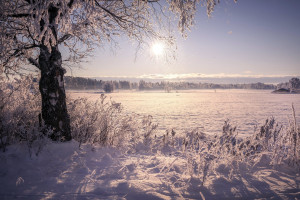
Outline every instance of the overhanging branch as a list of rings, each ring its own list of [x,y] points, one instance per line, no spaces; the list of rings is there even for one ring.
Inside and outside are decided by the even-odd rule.
[[[58,41],[58,45],[59,44],[65,41],[66,40],[67,40],[73,36],[70,34],[65,34],[65,35],[61,37]]]
[[[29,63],[35,66],[39,69],[40,69],[40,66],[36,60],[31,57],[29,58],[28,59]]]
[[[19,18],[23,18],[31,16],[30,14],[25,13],[21,13],[19,14],[15,14],[7,15],[7,17]]]
[[[97,0],[95,0],[96,5],[106,12],[110,15],[117,21],[125,22],[128,21],[122,18],[123,17],[117,16],[117,15],[113,13],[109,10],[102,6],[101,6]]]

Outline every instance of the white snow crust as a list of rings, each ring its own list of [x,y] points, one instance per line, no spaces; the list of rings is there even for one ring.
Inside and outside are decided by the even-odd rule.
[[[33,155],[29,156],[27,145],[17,145],[9,146],[7,153],[0,153],[0,199],[26,199],[30,200],[39,199],[164,199],[168,200],[175,199],[300,199],[300,177],[298,172],[284,164],[275,168],[270,166],[268,155],[261,156],[254,166],[239,165],[239,173],[230,177],[230,169],[221,163],[217,168],[217,175],[208,176],[207,180],[203,186],[198,177],[190,176],[187,172],[188,164],[182,153],[165,151],[155,152],[140,151],[133,154],[123,152],[114,148],[83,145],[78,149],[78,144],[75,140],[64,143],[57,143],[49,142],[38,156]]]

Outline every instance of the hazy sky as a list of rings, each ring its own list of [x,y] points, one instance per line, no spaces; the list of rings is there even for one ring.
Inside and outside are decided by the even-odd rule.
[[[167,62],[163,59],[155,59],[147,49],[140,52],[135,60],[135,47],[129,41],[123,40],[119,42],[119,46],[112,53],[108,45],[102,49],[98,49],[88,63],[84,64],[81,70],[73,69],[73,75],[78,76],[101,77],[110,76],[115,77],[124,76],[135,77],[161,74],[165,75],[170,74],[174,76],[250,76],[258,75],[265,76],[278,76],[285,75],[300,76],[300,0],[240,0],[236,3],[231,0],[221,0],[221,3],[217,5],[212,17],[208,19],[204,8],[199,9],[196,18],[196,24],[188,34],[188,39],[178,38],[177,60]]]

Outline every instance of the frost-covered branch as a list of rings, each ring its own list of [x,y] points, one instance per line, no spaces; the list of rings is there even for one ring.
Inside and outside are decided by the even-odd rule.
[[[183,33],[193,25],[194,18],[197,4],[200,0],[169,0],[164,4],[164,8],[162,11],[160,1],[120,0],[68,0],[0,0],[1,4],[0,17],[0,75],[19,72],[30,64],[36,66],[40,71],[41,77],[39,82],[42,104],[42,117],[47,127],[54,131],[50,139],[57,140],[72,140],[69,115],[67,111],[63,77],[66,71],[63,67],[62,58],[60,47],[64,46],[69,51],[69,55],[68,61],[78,63],[91,54],[95,46],[104,46],[108,43],[114,43],[117,37],[126,36],[131,40],[137,42],[139,47],[154,40],[160,40],[170,46],[174,45],[174,39],[169,28],[171,18],[163,12],[171,12],[178,16],[179,25],[178,28]],[[205,0],[210,10],[215,4],[209,4],[215,0]]]
[[[65,41],[66,40],[67,40],[73,36],[70,34],[66,34],[59,39],[58,40],[58,44],[59,44]]]
[[[120,36],[128,36],[128,38],[141,44],[145,44],[152,40],[164,40],[168,43],[173,43],[174,37],[170,36],[169,25],[170,19],[166,13],[170,11],[177,15],[178,25],[179,30],[185,35],[185,30],[189,29],[193,24],[197,4],[201,2],[207,6],[208,14],[210,14],[218,1],[214,0],[190,0],[186,1],[176,0],[167,0],[165,4],[159,0],[96,0],[92,1],[72,0],[51,0],[47,1],[35,0],[1,0],[0,23],[0,46],[1,72],[13,70],[17,71],[19,66],[28,63],[28,58],[32,58],[36,59],[39,53],[39,48],[23,48],[32,45],[37,47],[42,46],[46,46],[51,52],[51,48],[58,45],[63,45],[68,48],[74,48],[69,50],[71,52],[78,51],[78,45],[85,46],[90,50],[96,45],[102,46],[113,41]],[[75,40],[77,45],[73,45]]]
[[[36,60],[30,57],[29,59],[28,57],[28,60],[31,64],[35,66],[39,69],[40,69],[40,66]]]

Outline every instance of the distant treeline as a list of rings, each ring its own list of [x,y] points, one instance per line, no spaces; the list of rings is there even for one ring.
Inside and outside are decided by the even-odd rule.
[[[240,84],[222,84],[204,83],[198,82],[200,83],[182,82],[155,82],[157,83],[147,82],[146,82],[142,80],[139,82],[139,90],[176,90],[197,89],[275,89],[276,87],[275,85],[271,85],[262,83]]]
[[[68,89],[84,89],[82,90],[89,89],[104,89],[107,87],[112,87],[113,91],[115,89],[124,89],[128,90],[133,89],[138,89],[138,83],[132,83],[128,81],[105,81],[87,78],[79,77],[75,77],[67,76],[64,78],[65,82],[65,88]]]
[[[256,83],[246,84],[220,84],[206,83],[176,82],[169,82],[165,81],[157,82],[147,82],[143,80],[139,81],[139,83],[127,81],[105,81],[87,78],[66,76],[65,79],[65,85],[66,89],[102,89],[106,91],[106,92],[110,92],[114,90],[121,90],[119,89],[129,90],[133,89],[138,90],[164,90],[168,92],[172,90],[176,90],[199,89],[268,89],[273,90],[277,88],[276,85],[260,83],[260,82]]]

